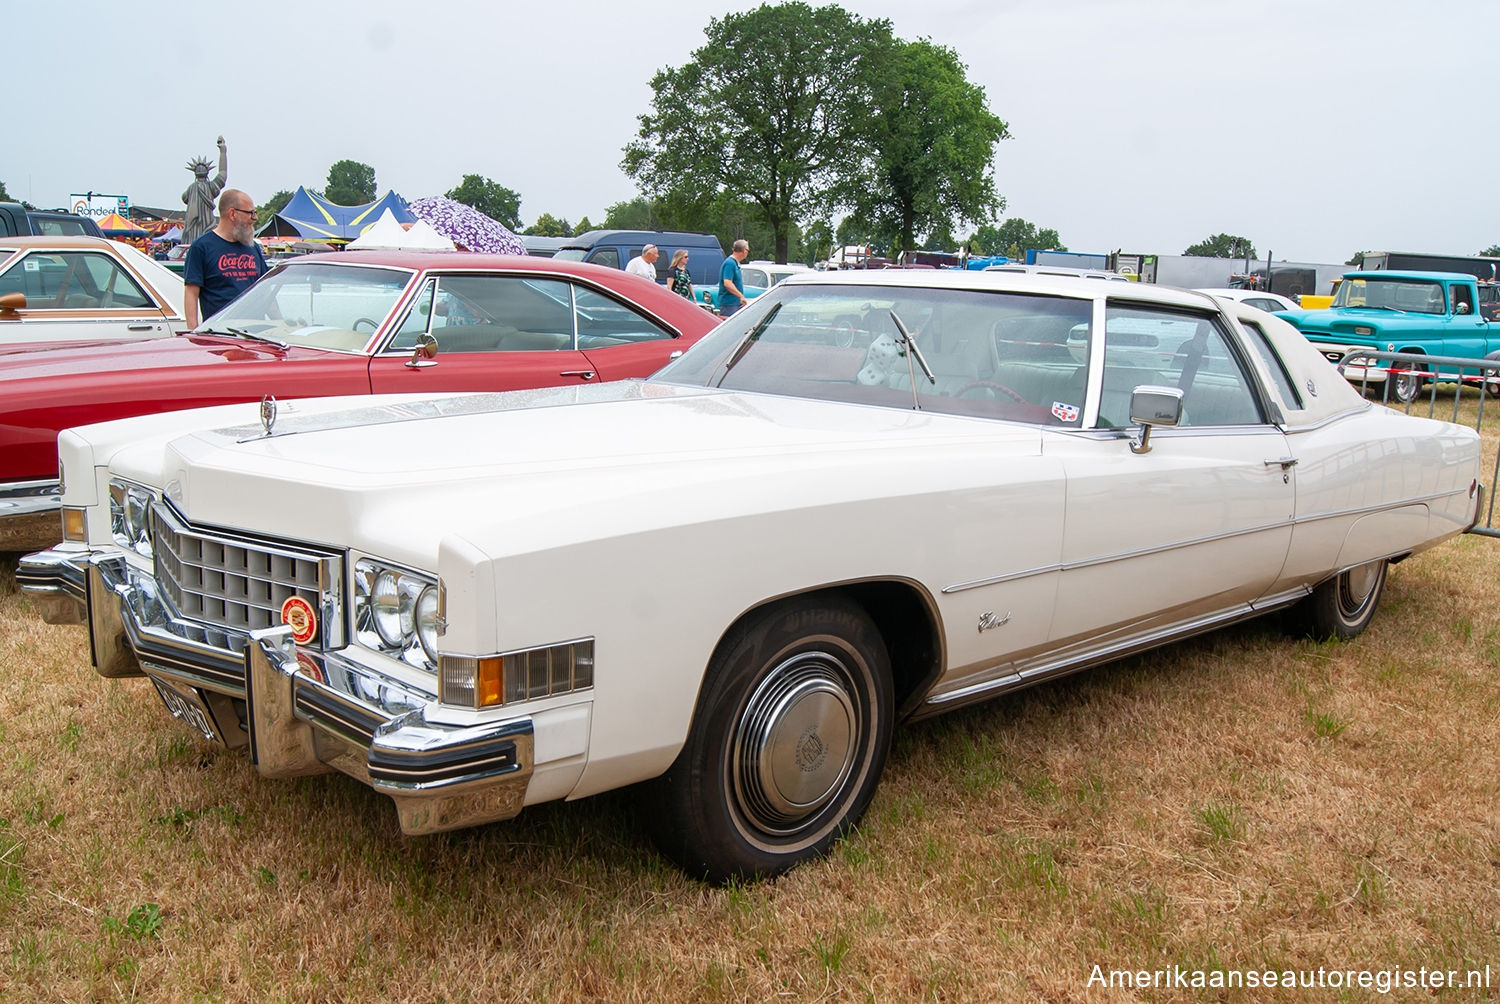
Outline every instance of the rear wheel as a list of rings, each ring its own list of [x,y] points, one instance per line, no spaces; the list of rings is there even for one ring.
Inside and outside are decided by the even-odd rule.
[[[1295,610],[1300,629],[1316,638],[1352,639],[1363,631],[1373,617],[1386,581],[1388,562],[1383,559],[1351,568],[1320,584]]]
[[[716,881],[773,875],[822,854],[860,819],[872,796],[886,760],[892,731],[892,684],[887,652],[877,629],[862,609],[839,598],[787,602],[754,614],[726,638],[707,670],[687,742],[670,771],[657,783],[663,811],[656,814],[656,843],[690,874]]]

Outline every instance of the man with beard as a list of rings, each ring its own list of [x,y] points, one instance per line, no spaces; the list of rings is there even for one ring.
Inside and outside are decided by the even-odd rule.
[[[193,241],[187,252],[183,274],[185,284],[184,313],[188,328],[192,329],[230,303],[257,280],[267,269],[261,249],[254,239],[255,211],[253,201],[243,190],[225,189],[218,200],[219,221],[215,227]]]

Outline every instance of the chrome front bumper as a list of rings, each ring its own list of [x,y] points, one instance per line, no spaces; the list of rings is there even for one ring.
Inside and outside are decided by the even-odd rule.
[[[92,660],[101,677],[148,676],[170,712],[209,738],[229,746],[249,745],[252,760],[266,777],[291,777],[337,770],[364,782],[394,800],[404,833],[418,835],[511,818],[521,810],[534,766],[533,721],[528,717],[465,727],[428,720],[435,697],[338,653],[298,649],[285,625],[245,635],[208,628],[174,616],[150,577],[114,553],[62,547],[25,556],[17,567],[17,583],[34,599],[48,624],[89,624]]]
[[[59,511],[60,507],[61,486],[58,480],[46,480],[8,483],[0,486],[0,552],[33,550],[54,545],[62,539]]]

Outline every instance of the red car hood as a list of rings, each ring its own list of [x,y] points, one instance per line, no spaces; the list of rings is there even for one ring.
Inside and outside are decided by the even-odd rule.
[[[283,350],[270,344],[230,336],[208,335],[180,335],[174,337],[135,341],[79,342],[56,345],[27,343],[0,348],[0,381],[28,380],[40,377],[153,370],[166,367],[205,366],[239,362],[266,361],[289,357],[330,356],[322,350],[298,348]]]

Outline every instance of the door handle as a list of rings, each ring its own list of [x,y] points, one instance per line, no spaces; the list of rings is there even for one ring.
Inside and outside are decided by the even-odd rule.
[[[1268,459],[1264,461],[1265,466],[1280,466],[1284,471],[1298,464],[1298,459],[1293,457],[1287,457],[1276,459]]]
[[[141,324],[137,325],[127,325],[127,331],[149,331],[154,329],[155,325],[149,324]]]
[[[586,381],[594,379],[596,375],[595,371],[591,370],[574,370],[570,371],[561,371],[560,376],[577,376]]]

